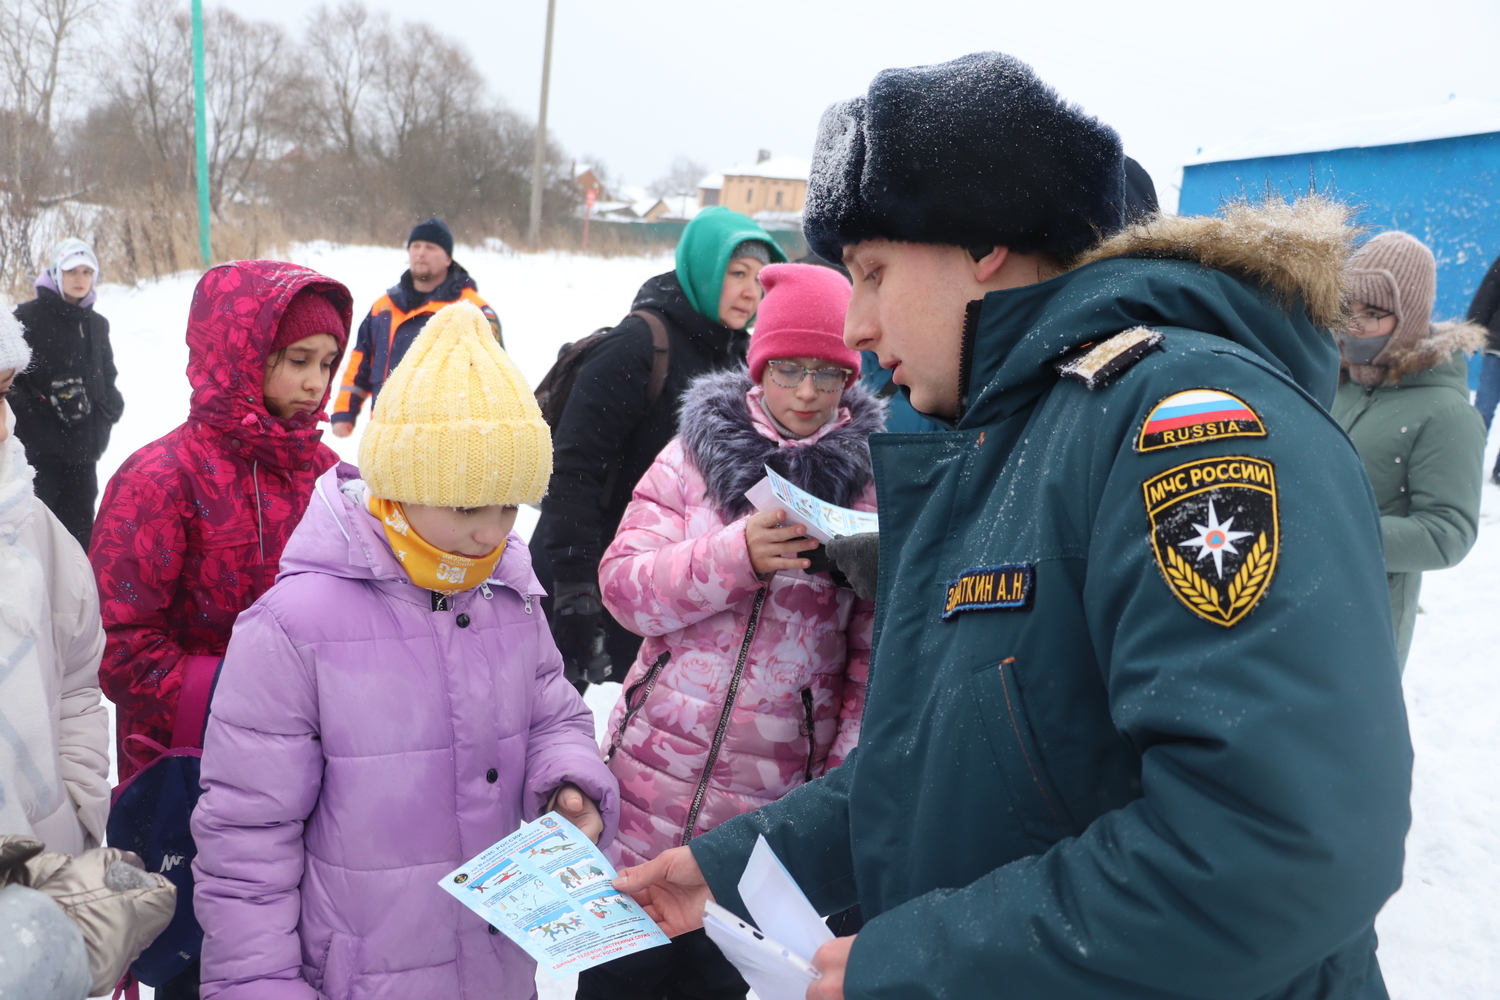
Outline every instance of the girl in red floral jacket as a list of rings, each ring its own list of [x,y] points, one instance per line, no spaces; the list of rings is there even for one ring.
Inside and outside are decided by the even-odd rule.
[[[133,454],[111,479],[103,497],[90,548],[108,641],[99,675],[104,692],[118,707],[119,770],[122,780],[138,769],[122,742],[130,734],[141,734],[167,746],[201,746],[202,712],[237,616],[273,585],[283,547],[304,512],[316,478],[337,461],[318,428],[350,327],[352,299],[344,285],[301,266],[275,261],[243,261],[209,269],[195,289],[187,330],[191,400],[187,422]],[[177,726],[178,705],[192,706]]]

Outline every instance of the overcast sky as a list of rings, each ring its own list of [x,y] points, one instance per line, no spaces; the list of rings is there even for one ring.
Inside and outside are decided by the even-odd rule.
[[[1431,104],[1459,97],[1500,101],[1500,0],[1362,0],[1256,0],[1244,4],[1215,0],[731,0],[557,0],[549,128],[571,157],[602,159],[617,180],[644,186],[683,154],[715,170],[754,159],[757,149],[809,158],[819,115],[829,103],[862,92],[880,68],[940,62],[971,51],[994,48],[1024,58],[1063,95],[1117,128],[1130,152],[1151,171],[1166,206],[1175,205],[1180,166],[1198,150],[1279,123],[1308,122]],[[434,3],[430,0],[365,0],[400,21],[441,15],[436,27],[468,45],[499,98],[531,117],[536,115],[547,0]],[[212,0],[251,18],[273,18],[302,33],[309,0]]]

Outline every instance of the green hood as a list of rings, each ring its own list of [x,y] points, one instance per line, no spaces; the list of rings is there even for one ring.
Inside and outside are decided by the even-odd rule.
[[[757,240],[767,244],[772,262],[787,262],[786,256],[770,235],[749,217],[721,206],[714,206],[699,212],[684,230],[676,250],[676,273],[690,303],[697,312],[715,323],[719,322],[718,309],[724,275],[735,247],[747,240]]]

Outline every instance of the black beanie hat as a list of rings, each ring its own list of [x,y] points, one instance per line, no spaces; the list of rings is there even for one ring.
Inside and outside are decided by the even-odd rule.
[[[451,229],[440,219],[434,217],[421,222],[412,229],[408,237],[407,246],[418,239],[441,246],[451,259],[454,245]]]
[[[1113,129],[1060,99],[1024,62],[1001,53],[981,51],[938,65],[883,70],[870,85],[867,95],[831,106],[821,120],[804,215],[804,233],[812,249],[827,260],[840,260],[843,246],[871,238],[975,247],[1004,245],[1020,253],[1047,251],[1065,261],[1123,226],[1126,178],[1120,139]]]

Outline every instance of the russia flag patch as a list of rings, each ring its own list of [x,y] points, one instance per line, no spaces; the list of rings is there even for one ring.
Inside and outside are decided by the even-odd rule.
[[[1135,450],[1141,453],[1236,437],[1265,437],[1267,432],[1259,415],[1246,403],[1232,394],[1217,389],[1199,388],[1177,392],[1160,400],[1150,412],[1142,425]]]

